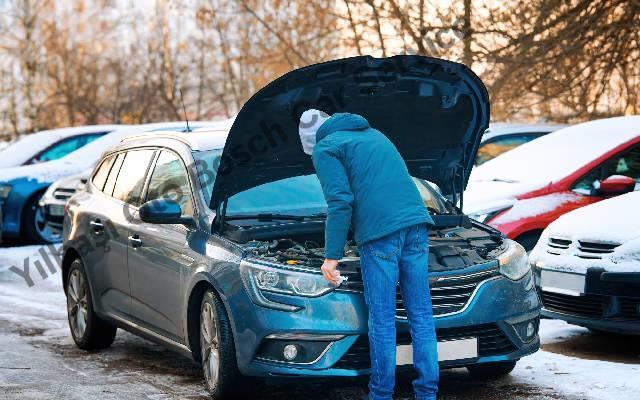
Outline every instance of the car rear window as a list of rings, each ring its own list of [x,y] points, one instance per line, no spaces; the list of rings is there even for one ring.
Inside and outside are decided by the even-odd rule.
[[[92,183],[99,189],[102,191],[104,188],[105,183],[114,160],[116,156],[110,156],[105,158],[97,169],[92,179]]]
[[[121,167],[114,188],[112,196],[117,199],[133,205],[137,205],[143,188],[147,170],[156,151],[149,149],[144,150],[135,150],[127,152]]]
[[[107,179],[103,191],[104,193],[110,196],[112,195],[114,186],[118,175],[121,168],[122,163],[124,159],[124,153],[119,153],[116,157]]]

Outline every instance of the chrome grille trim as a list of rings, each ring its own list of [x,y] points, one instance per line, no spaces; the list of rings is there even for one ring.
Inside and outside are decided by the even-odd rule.
[[[481,287],[487,283],[501,278],[498,267],[475,273],[460,275],[443,277],[432,281],[430,290],[434,317],[438,318],[462,313],[467,309]],[[407,320],[406,309],[403,303],[399,288],[396,293],[396,318],[402,320]],[[472,280],[475,282],[460,285],[441,286],[451,282],[464,281]]]
[[[75,194],[76,190],[74,189],[70,189],[58,188],[60,189],[56,189],[53,193],[54,198],[60,200],[67,200]]]

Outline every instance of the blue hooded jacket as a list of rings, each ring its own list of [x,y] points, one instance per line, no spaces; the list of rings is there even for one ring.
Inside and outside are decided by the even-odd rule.
[[[313,150],[312,159],[328,205],[328,213],[326,221],[325,239],[326,259],[338,259],[342,258],[349,228],[352,223],[356,242],[358,246],[387,235],[403,228],[419,224],[434,224],[408,171],[405,162],[392,142],[381,132],[370,127],[366,119],[356,114],[336,113],[322,124],[316,134],[316,144]]]

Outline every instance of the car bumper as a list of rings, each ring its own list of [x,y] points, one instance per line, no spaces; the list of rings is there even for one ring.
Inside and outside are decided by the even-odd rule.
[[[40,201],[39,205],[43,213],[46,222],[49,227],[54,234],[61,234],[62,232],[64,216],[64,212],[63,211],[66,204],[66,200],[60,200],[53,198],[48,198]]]
[[[284,296],[273,296],[273,300],[278,300],[299,306],[302,310],[295,312],[278,311],[254,305],[242,289],[226,299],[234,329],[238,367],[244,375],[267,377],[306,376],[356,376],[369,374],[369,357],[367,331],[367,308],[362,294],[336,291],[319,298],[295,298]],[[438,341],[478,337],[478,357],[441,362],[441,369],[490,362],[517,360],[538,350],[540,345],[537,333],[540,309],[537,293],[527,281],[531,276],[515,283],[499,275],[488,280],[478,287],[466,307],[458,312],[435,318]],[[305,352],[304,342],[296,342],[291,335],[305,334],[312,349],[307,360],[296,362],[288,362],[265,357],[265,346],[270,347],[274,338],[289,338],[290,343],[300,345]],[[397,344],[410,344],[407,320],[397,319]],[[535,334],[524,342],[515,327],[532,321],[535,327]],[[287,339],[283,339],[280,345],[287,343]]]
[[[593,329],[626,334],[635,334],[640,335],[640,278],[640,272],[627,272],[623,273],[607,272],[598,268],[592,268],[587,271],[585,293],[580,296],[549,292],[537,286],[543,305],[542,315],[548,318],[559,319],[577,325]],[[536,281],[540,282],[538,270]]]

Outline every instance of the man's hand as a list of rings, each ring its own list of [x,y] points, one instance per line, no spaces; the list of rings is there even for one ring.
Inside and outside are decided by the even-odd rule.
[[[323,264],[321,268],[324,278],[333,284],[338,285],[340,277],[340,273],[337,269],[338,264],[338,260],[329,259],[325,259]]]

